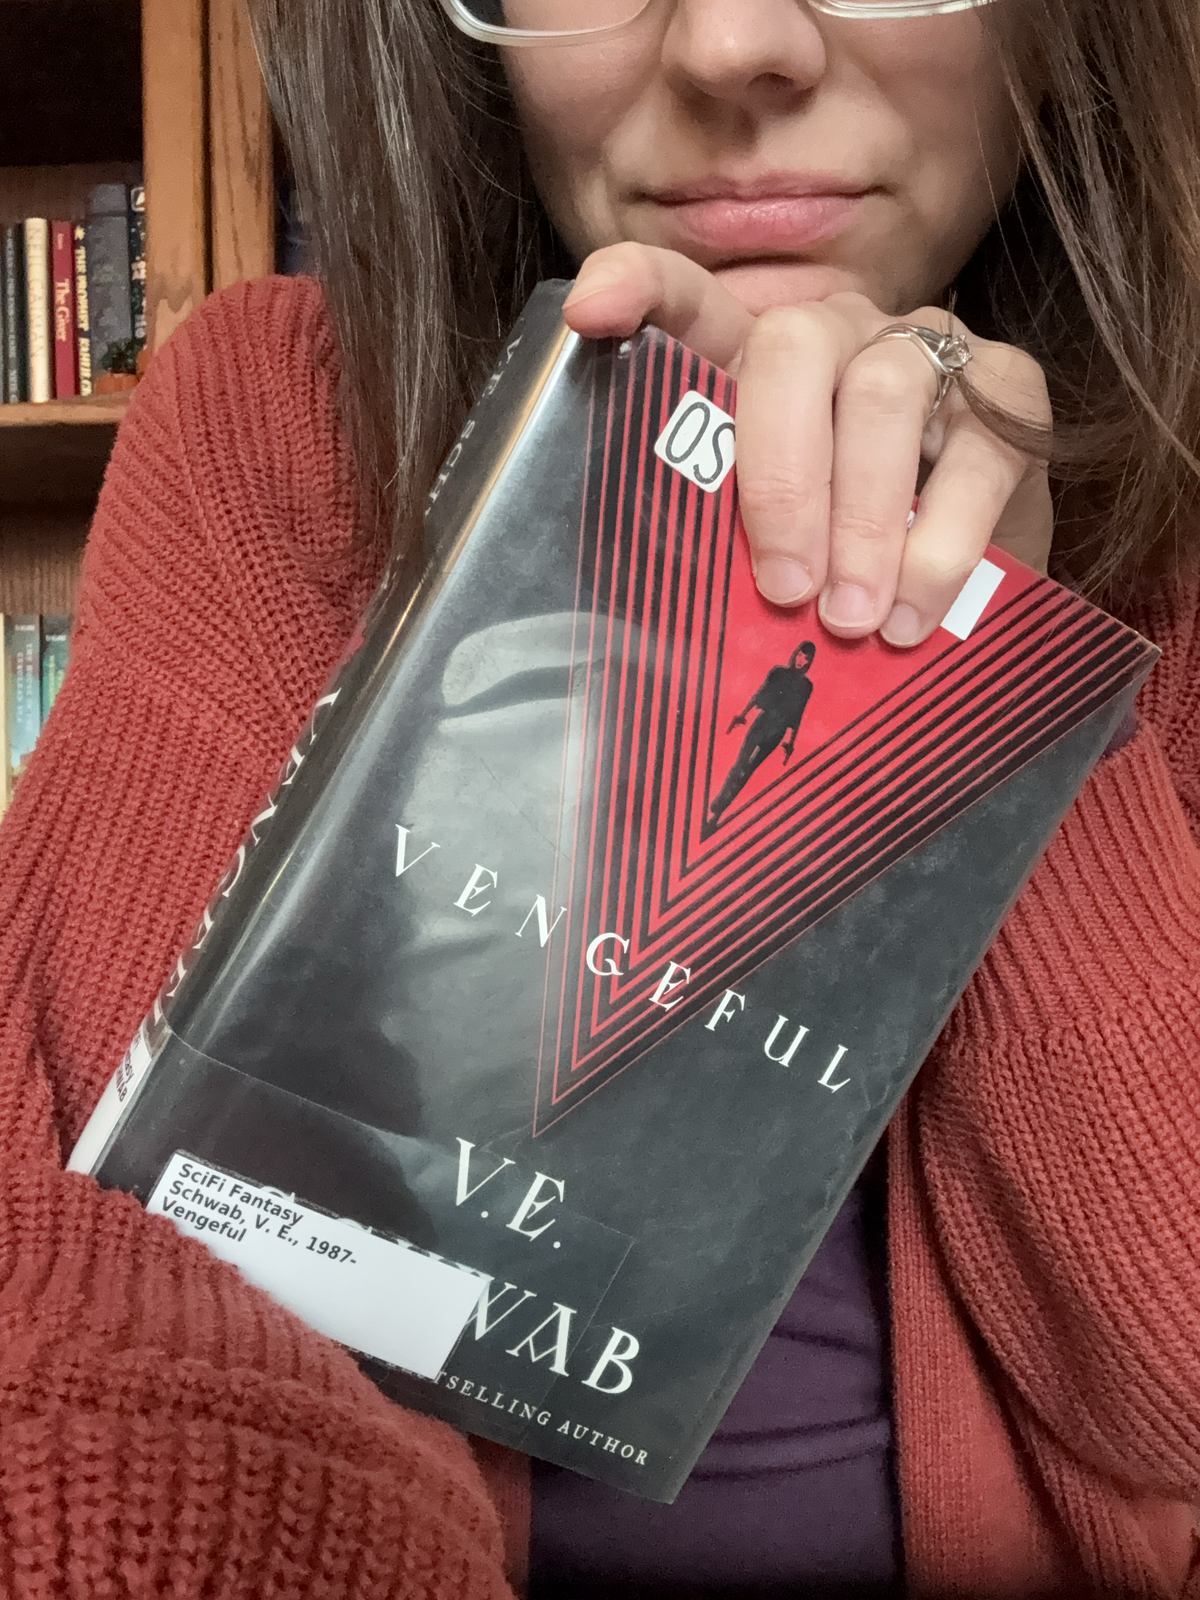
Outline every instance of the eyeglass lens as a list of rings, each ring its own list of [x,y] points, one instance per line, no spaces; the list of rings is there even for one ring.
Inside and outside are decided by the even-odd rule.
[[[489,28],[507,28],[531,32],[589,32],[605,30],[632,20],[645,8],[647,0],[463,0],[464,8],[477,23]]]

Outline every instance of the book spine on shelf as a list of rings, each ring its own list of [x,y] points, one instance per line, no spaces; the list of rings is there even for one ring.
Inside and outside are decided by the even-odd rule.
[[[25,257],[23,227],[20,223],[6,226],[3,231],[4,284],[5,304],[5,342],[3,352],[5,395],[6,401],[17,402],[28,399],[25,273]]]
[[[8,314],[6,284],[7,286],[7,275],[2,244],[0,239],[0,404],[8,401],[7,371],[4,356],[7,341],[6,334]]]
[[[25,223],[25,246],[29,380],[29,400],[40,403],[51,400],[54,394],[50,272],[50,236],[49,221],[44,218],[26,218]]]
[[[94,389],[120,353],[113,348],[125,346],[132,337],[127,196],[124,185],[105,184],[94,186],[89,196],[86,230],[87,271],[92,383]]]
[[[46,722],[66,672],[69,654],[69,636],[70,618],[65,615],[44,615],[41,620],[41,705],[40,712],[42,726]]]
[[[8,631],[8,618],[0,612],[0,817],[6,810],[10,796],[10,773],[11,767],[9,730],[11,722],[11,713],[7,666],[7,654],[3,647]]]
[[[140,347],[144,347],[147,334],[146,303],[146,219],[144,186],[139,184],[131,187],[129,193],[128,231],[129,243],[131,299],[131,335]]]
[[[59,399],[76,397],[79,393],[77,361],[73,227],[69,221],[54,221],[51,226],[51,249],[54,349],[54,395]]]
[[[86,229],[82,223],[76,223],[73,227],[76,335],[79,394],[84,397],[90,396],[93,391],[87,273]]]
[[[5,618],[5,659],[6,687],[9,711],[9,759],[8,770],[10,790],[22,773],[35,746],[41,725],[40,654],[40,618],[36,615],[16,615]]]

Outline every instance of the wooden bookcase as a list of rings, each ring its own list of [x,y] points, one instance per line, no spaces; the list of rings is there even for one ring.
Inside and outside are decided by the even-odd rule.
[[[131,180],[141,166],[147,196],[147,306],[150,348],[156,350],[213,288],[274,270],[274,210],[271,121],[242,0],[0,0],[0,223],[31,215],[78,216],[92,183]],[[0,612],[72,611],[79,563],[106,462],[129,399],[118,396],[0,407]]]

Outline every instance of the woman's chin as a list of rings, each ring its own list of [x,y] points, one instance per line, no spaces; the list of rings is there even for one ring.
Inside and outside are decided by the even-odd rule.
[[[835,293],[849,291],[866,292],[862,276],[846,268],[817,263],[773,260],[752,260],[715,268],[714,275],[755,316],[773,307],[794,305],[822,300]]]

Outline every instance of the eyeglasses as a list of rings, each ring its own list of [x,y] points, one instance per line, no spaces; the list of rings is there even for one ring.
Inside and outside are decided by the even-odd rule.
[[[637,20],[649,7],[653,0],[441,0],[443,7],[459,30],[482,42],[511,47],[578,43],[614,33]],[[832,17],[866,20],[893,20],[946,15],[975,9],[991,4],[993,0],[806,0],[813,9]]]

